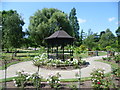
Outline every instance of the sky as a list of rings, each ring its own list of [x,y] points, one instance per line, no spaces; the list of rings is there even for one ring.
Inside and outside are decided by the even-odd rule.
[[[98,35],[101,31],[105,31],[108,27],[115,35],[115,31],[117,30],[118,24],[118,2],[2,2],[2,10],[11,10],[9,9],[17,10],[17,11],[22,17],[25,23],[23,30],[27,29],[29,24],[29,20],[30,16],[33,16],[34,14],[38,9],[41,10],[44,8],[55,8],[60,10],[63,11],[69,15],[70,12],[73,7],[77,10],[76,11],[77,15],[76,15],[79,22],[80,28],[79,32],[80,31],[83,29],[83,31],[87,33],[90,28],[94,33],[98,33]]]

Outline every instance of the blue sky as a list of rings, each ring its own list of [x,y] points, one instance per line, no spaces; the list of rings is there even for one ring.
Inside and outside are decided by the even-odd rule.
[[[97,33],[101,33],[99,32],[105,30],[108,28],[115,34],[115,32],[118,26],[118,2],[3,2],[2,5],[2,9],[5,10],[11,10],[9,9],[17,10],[17,12],[21,15],[25,22],[25,24],[23,28],[25,31],[25,28],[28,28],[29,22],[29,17],[33,15],[38,9],[42,10],[44,8],[56,8],[63,11],[68,14],[69,14],[71,10],[73,7],[76,8],[77,17],[79,22],[80,27],[80,31],[82,28],[87,33],[90,28],[93,32]]]

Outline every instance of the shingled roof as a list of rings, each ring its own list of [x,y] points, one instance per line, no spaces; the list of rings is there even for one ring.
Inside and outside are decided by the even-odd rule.
[[[74,38],[72,37],[63,30],[58,30],[60,31],[57,31],[50,36],[45,39],[47,39],[60,38]]]
[[[58,44],[57,45],[69,44],[73,42],[74,40],[74,38],[68,34],[63,30],[58,30],[60,31],[57,31],[50,36],[44,39],[48,42],[46,43],[52,44],[56,44],[54,45]]]

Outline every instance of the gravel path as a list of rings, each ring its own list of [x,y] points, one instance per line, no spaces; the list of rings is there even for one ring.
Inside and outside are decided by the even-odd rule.
[[[89,77],[91,72],[95,69],[100,68],[104,69],[105,70],[105,74],[106,73],[111,71],[111,66],[108,64],[100,62],[94,61],[100,59],[103,57],[107,57],[105,56],[94,56],[96,57],[91,57],[83,59],[84,60],[90,63],[91,64],[86,67],[81,69],[81,77]],[[24,70],[25,72],[34,73],[37,71],[37,67],[33,65],[32,61],[25,61],[27,62],[23,62],[16,64],[12,65],[7,68],[7,78],[16,76],[16,71],[19,70]],[[41,68],[40,69],[39,75],[40,74],[45,78],[49,77],[48,76],[48,74],[52,73],[54,74],[58,72],[61,74],[61,78],[63,79],[76,78],[75,75],[75,74],[79,72],[79,69],[69,70],[49,70]],[[4,70],[0,70],[0,75],[3,75],[1,76],[0,77],[0,79],[4,78]]]

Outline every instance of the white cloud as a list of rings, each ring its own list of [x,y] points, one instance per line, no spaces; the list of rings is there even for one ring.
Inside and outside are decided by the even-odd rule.
[[[84,23],[87,21],[87,20],[79,18],[78,19],[79,24]]]
[[[107,20],[110,22],[115,20],[115,17],[112,17]]]

